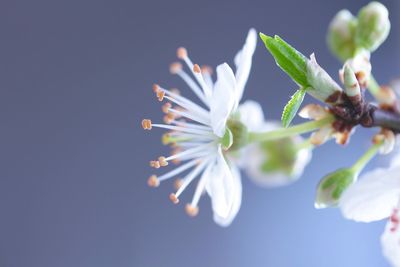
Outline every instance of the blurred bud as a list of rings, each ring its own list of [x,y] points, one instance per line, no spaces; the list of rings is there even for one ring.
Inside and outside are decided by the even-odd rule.
[[[332,53],[336,56],[343,61],[347,60],[349,58],[353,57],[356,49],[355,47],[354,38],[357,21],[355,17],[347,10],[340,10],[336,15],[331,22],[329,26],[327,38],[328,45]]]
[[[306,165],[310,162],[312,154],[312,146],[306,144],[303,138],[297,136],[271,141],[266,141],[248,146],[243,161],[243,167],[245,168],[249,178],[259,185],[266,187],[274,187],[286,185],[296,181],[302,174]]]
[[[341,87],[334,81],[324,69],[319,66],[315,58],[315,54],[311,54],[310,58],[307,62],[307,77],[308,83],[312,86],[306,91],[311,95],[316,98],[324,102],[332,104],[341,102],[340,96],[342,91]]]
[[[369,80],[370,80],[372,67],[370,61],[370,52],[369,52],[365,50],[360,50],[356,55],[356,56],[346,61],[345,64],[349,66],[355,74],[359,84],[362,87],[367,87]],[[344,82],[344,72],[342,71],[341,70],[340,74],[343,84]]]
[[[355,38],[356,46],[364,48],[372,52],[376,50],[386,39],[389,33],[390,29],[390,23],[388,15],[388,11],[386,7],[382,4],[378,2],[371,2],[360,10],[358,14],[358,25],[357,23]]]
[[[343,168],[336,171],[325,176],[320,182],[317,189],[317,193],[315,203],[315,207],[318,209],[325,208],[337,205],[342,194],[349,186],[355,182],[357,178],[357,174],[352,169],[348,168]]]

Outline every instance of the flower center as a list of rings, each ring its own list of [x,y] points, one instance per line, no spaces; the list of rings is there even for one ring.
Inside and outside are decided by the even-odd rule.
[[[234,151],[238,150],[244,146],[248,143],[248,130],[246,126],[241,122],[234,118],[232,118],[227,121],[227,130],[223,138],[224,139],[227,134],[227,133],[231,135],[231,141],[230,146],[225,149],[225,150]]]

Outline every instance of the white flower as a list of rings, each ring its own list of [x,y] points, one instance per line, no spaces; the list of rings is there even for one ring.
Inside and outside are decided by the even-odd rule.
[[[188,66],[196,80],[192,79],[182,68],[180,63],[171,64],[171,72],[181,77],[202,102],[200,105],[182,96],[173,90],[167,90],[157,85],[153,86],[159,100],[170,100],[163,106],[163,110],[166,114],[164,120],[166,124],[154,124],[149,120],[143,120],[142,125],[145,130],[155,127],[171,130],[163,139],[164,144],[171,144],[175,151],[170,157],[160,157],[149,164],[156,168],[167,165],[172,161],[178,162],[185,161],[182,165],[158,177],[153,174],[148,181],[149,186],[158,186],[160,182],[175,177],[188,170],[188,174],[182,179],[176,192],[170,195],[170,199],[175,203],[179,203],[179,197],[192,181],[199,177],[198,183],[191,203],[186,205],[186,211],[193,216],[198,213],[198,203],[203,192],[207,192],[211,199],[215,222],[222,226],[228,226],[232,221],[240,208],[242,188],[240,174],[234,163],[227,160],[227,154],[234,138],[227,126],[228,121],[237,110],[246,83],[250,72],[252,58],[256,45],[257,35],[255,29],[250,29],[244,46],[235,57],[236,73],[225,62],[216,68],[217,80],[213,83],[209,69],[205,68],[201,69],[198,64],[193,64],[184,48],[179,48],[177,54]]]
[[[370,222],[390,218],[381,239],[384,254],[393,266],[400,267],[400,228],[399,221],[400,199],[400,162],[399,157],[395,157],[388,169],[377,169],[366,174],[356,183],[351,186],[345,191],[340,200],[340,207],[344,217],[360,222]]]
[[[310,146],[301,147],[305,142],[301,135],[282,139],[251,144],[242,149],[239,154],[234,160],[246,171],[248,177],[260,186],[271,187],[281,186],[289,184],[297,180],[302,174],[306,165],[311,161],[311,151]],[[271,121],[265,121],[263,112],[261,106],[255,101],[248,100],[239,106],[238,112],[240,117],[240,121],[246,126],[249,131],[256,132],[265,132],[278,129],[279,123]]]

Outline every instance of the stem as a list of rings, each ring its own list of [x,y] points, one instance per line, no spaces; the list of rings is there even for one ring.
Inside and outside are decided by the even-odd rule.
[[[359,173],[363,170],[368,163],[376,154],[381,146],[382,146],[383,142],[379,142],[371,146],[365,153],[351,168],[354,172],[358,174]]]
[[[378,99],[378,95],[380,90],[380,86],[376,80],[371,73],[370,79],[368,83],[368,89],[372,95],[373,95],[375,99]]]
[[[333,122],[335,117],[331,116],[326,116],[328,117],[318,120],[304,123],[296,125],[291,127],[285,128],[281,128],[276,130],[264,132],[251,132],[249,135],[249,142],[258,142],[263,141],[274,140],[288,137],[313,131],[318,129]]]
[[[372,112],[372,119],[373,123],[372,126],[378,126],[390,129],[396,132],[400,132],[400,114],[386,111],[381,109],[377,109]]]
[[[311,139],[309,138],[300,143],[296,145],[296,147],[298,150],[305,149],[310,149],[314,148],[314,146],[311,142]]]

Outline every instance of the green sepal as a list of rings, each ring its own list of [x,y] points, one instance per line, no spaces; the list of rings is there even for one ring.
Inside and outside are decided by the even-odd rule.
[[[225,150],[227,150],[232,146],[233,142],[233,135],[231,130],[227,127],[226,126],[226,130],[223,137],[220,140],[222,147]]]
[[[288,103],[285,105],[281,118],[283,127],[288,127],[295,116],[303,101],[307,90],[306,88],[302,88],[298,90],[292,96]]]
[[[291,46],[278,36],[276,34],[273,38],[262,33],[259,33],[260,37],[263,41],[266,47],[273,56],[278,66],[285,72],[299,85],[305,88],[309,87],[309,84],[307,80],[307,58],[301,53]]]

